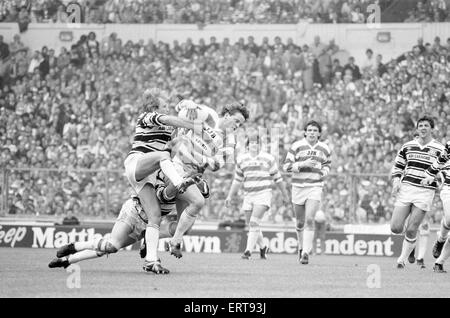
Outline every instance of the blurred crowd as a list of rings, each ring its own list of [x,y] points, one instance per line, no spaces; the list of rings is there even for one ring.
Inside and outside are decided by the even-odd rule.
[[[414,23],[415,22],[446,22],[450,21],[450,2],[447,0],[432,0],[428,1],[418,1],[416,6],[408,12],[408,16],[404,22]]]
[[[312,118],[323,123],[322,139],[329,143],[333,153],[332,176],[328,179],[323,205],[332,222],[379,223],[389,221],[392,204],[388,174],[400,145],[412,138],[415,122],[422,113],[430,113],[436,120],[436,139],[442,142],[450,138],[450,54],[450,38],[444,41],[437,37],[430,44],[418,39],[412,50],[388,62],[371,49],[367,49],[364,61],[356,65],[352,55],[345,60],[337,58],[340,49],[334,41],[324,44],[318,36],[313,43],[296,44],[291,39],[284,42],[278,37],[257,44],[251,36],[233,43],[226,39],[219,42],[214,37],[194,43],[189,39],[182,43],[144,42],[124,42],[114,34],[99,40],[93,32],[80,38],[77,44],[57,52],[46,47],[34,52],[21,42],[20,35],[15,35],[13,43],[5,43],[0,35],[0,88],[0,141],[1,145],[0,168],[12,169],[8,177],[9,201],[3,203],[9,214],[33,213],[42,215],[63,215],[69,211],[82,211],[82,216],[110,218],[118,214],[121,202],[129,195],[126,179],[123,175],[123,162],[131,146],[136,118],[139,112],[140,94],[147,88],[155,86],[170,92],[182,92],[191,99],[218,109],[231,101],[240,100],[250,108],[251,119],[245,129],[267,127],[269,141],[267,149],[277,157],[280,167],[291,144],[303,136],[303,125]],[[238,199],[234,209],[225,209],[223,203],[233,169],[231,164],[221,175],[208,176],[212,189],[212,197],[202,215],[202,219],[231,219],[240,216]],[[274,195],[273,209],[266,219],[276,222],[293,220],[290,204],[281,202],[281,196]],[[82,169],[73,173],[42,170],[30,172],[16,170],[29,167],[56,169]],[[352,173],[376,173],[380,176],[350,177]],[[433,221],[439,222],[441,216],[437,207],[432,214]]]
[[[394,0],[378,0],[374,1],[364,0],[217,0],[213,1],[203,0],[79,0],[42,0],[38,1],[22,0],[2,0],[0,4],[0,22],[18,22],[24,24],[31,22],[56,23],[66,22],[68,17],[66,6],[70,3],[76,2],[80,4],[82,23],[187,23],[191,24],[250,23],[274,23],[285,24],[296,23],[304,21],[312,23],[365,23],[373,10],[368,10],[368,6],[372,4],[379,5],[381,11],[389,6]],[[442,7],[443,0],[431,0],[417,10],[417,14],[420,18],[425,14],[429,17],[434,18],[434,7],[438,8],[439,12],[447,12]],[[433,21],[444,21],[447,15],[438,15],[441,20],[430,20]],[[432,9],[428,9],[431,5]]]

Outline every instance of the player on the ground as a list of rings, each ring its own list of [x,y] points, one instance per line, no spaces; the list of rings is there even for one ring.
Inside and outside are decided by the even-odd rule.
[[[163,92],[156,89],[145,91],[143,97],[144,112],[138,117],[132,149],[125,160],[124,164],[127,178],[131,186],[139,198],[148,219],[147,227],[145,234],[147,242],[152,242],[147,247],[146,266],[151,270],[157,272],[164,271],[158,259],[157,255],[160,221],[161,223],[161,213],[154,186],[155,182],[156,171],[160,169],[162,170],[179,192],[183,192],[186,186],[183,182],[183,178],[178,174],[171,159],[169,151],[166,151],[166,145],[171,139],[175,127],[194,130],[201,131],[202,125],[198,124],[194,121],[164,114],[162,113],[168,113],[169,97]]]
[[[288,203],[288,195],[280,173],[274,156],[260,149],[258,136],[249,136],[248,144],[249,151],[241,154],[237,157],[236,162],[235,175],[228,195],[225,201],[226,206],[230,206],[230,202],[239,189],[242,183],[245,191],[242,207],[246,216],[246,221],[249,227],[246,249],[242,257],[244,259],[249,259],[256,244],[260,247],[260,257],[265,260],[268,247],[264,244],[263,235],[260,226],[261,219],[270,208],[272,195],[272,186],[274,182],[279,188],[284,198]]]
[[[298,243],[298,259],[301,264],[309,264],[309,255],[312,249],[314,234],[314,218],[316,213],[320,207],[325,177],[329,174],[331,163],[331,152],[329,146],[323,142],[319,141],[322,130],[321,125],[315,121],[309,121],[305,127],[305,138],[293,143],[288,153],[283,167],[284,171],[292,173],[292,201],[296,218],[296,228]]]
[[[396,196],[396,201],[391,221],[391,231],[395,234],[404,234],[404,240],[400,257],[397,260],[397,268],[401,269],[405,268],[405,262],[408,257],[416,245],[417,235],[418,229],[424,218],[426,213],[430,211],[437,186],[436,181],[428,185],[421,184],[426,176],[426,171],[441,154],[444,150],[444,146],[432,138],[432,131],[434,128],[434,120],[428,116],[423,116],[418,121],[416,126],[418,134],[418,137],[404,144],[401,148],[396,157],[391,176],[393,184],[392,191],[392,195]]]
[[[440,193],[440,197],[443,203],[444,215],[441,222],[437,240],[432,249],[433,257],[437,259],[432,270],[439,273],[445,273],[443,266],[444,262],[450,257],[450,238],[448,234],[450,230],[450,140],[446,144],[445,150],[432,166],[427,171],[428,177],[422,182],[425,184],[430,184],[439,174],[442,181],[442,187]]]
[[[137,196],[132,196],[123,204],[119,215],[115,223],[110,236],[107,238],[94,239],[86,242],[76,242],[65,245],[58,249],[56,258],[49,263],[50,268],[64,267],[65,268],[72,264],[85,260],[98,258],[106,254],[116,253],[122,248],[126,247],[142,239],[148,223],[148,219]],[[171,184],[166,185],[159,183],[156,190],[158,199],[161,204],[161,230],[159,233],[158,241],[161,238],[172,237],[175,231],[177,215],[175,207],[175,202],[171,200],[177,195],[177,189]],[[154,267],[150,268],[144,264],[144,270],[150,272],[157,274],[169,274],[168,270],[161,267]],[[185,184],[194,184],[195,180],[191,178]]]
[[[216,111],[204,105],[200,105],[188,100],[183,100],[176,106],[180,109],[179,117],[189,119],[195,119],[199,120],[204,124],[201,133],[191,130],[177,137],[172,149],[173,161],[176,165],[177,171],[181,177],[191,173],[202,173],[207,169],[215,171],[222,167],[225,163],[227,158],[227,153],[230,149],[226,143],[225,136],[225,132],[232,133],[247,120],[249,116],[247,108],[241,104],[236,102],[226,106],[222,111],[220,118]],[[198,214],[204,205],[206,201],[196,186],[189,186],[184,193],[179,193],[176,198],[188,202],[188,205],[181,215],[174,235],[169,244],[171,254],[178,258],[182,257],[181,246],[183,236],[188,229],[192,227]]]

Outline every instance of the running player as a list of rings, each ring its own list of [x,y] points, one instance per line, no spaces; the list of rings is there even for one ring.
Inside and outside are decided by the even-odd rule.
[[[225,205],[229,207],[232,199],[243,183],[245,193],[242,207],[246,216],[246,221],[249,226],[249,230],[245,252],[242,256],[243,259],[249,259],[256,243],[260,249],[260,257],[265,260],[268,247],[264,244],[263,235],[260,226],[261,219],[271,206],[272,188],[273,181],[279,188],[284,198],[288,203],[288,195],[275,159],[272,155],[259,149],[259,138],[250,136],[247,144],[249,151],[243,153],[237,157],[236,164],[235,175],[228,195],[225,201]]]
[[[61,247],[57,252],[57,258],[53,259],[49,264],[49,268],[56,268],[61,267],[66,268],[71,264],[90,259],[98,258],[106,254],[116,253],[122,248],[126,247],[142,239],[148,223],[148,219],[137,196],[133,196],[123,204],[119,215],[112,230],[110,237],[106,238],[95,239],[85,242],[77,242],[68,244]],[[159,183],[157,190],[157,195],[158,199],[161,204],[161,212],[162,216],[161,225],[161,230],[159,233],[159,239],[173,236],[176,226],[176,215],[175,202],[168,202],[177,195],[177,189],[172,184],[166,185]],[[144,264],[144,270],[148,272],[152,272],[156,274],[168,274],[170,271],[162,267],[149,267]],[[191,178],[185,183],[188,185],[192,184],[196,181]]]
[[[154,271],[158,272],[163,270],[157,256],[157,252],[161,214],[154,187],[156,171],[161,169],[179,191],[183,192],[186,186],[183,182],[183,178],[179,176],[170,157],[170,152],[166,151],[166,145],[171,139],[175,127],[196,130],[197,132],[201,131],[202,125],[190,120],[168,115],[158,113],[159,111],[168,113],[169,98],[166,94],[153,88],[153,90],[145,90],[143,97],[144,112],[138,117],[132,149],[124,162],[127,177],[129,182],[139,199],[147,216],[148,220],[147,228],[145,233],[147,242],[152,242],[147,245],[146,267],[147,265],[151,271],[155,267]]]
[[[432,270],[439,273],[443,273],[447,272],[443,268],[443,264],[450,256],[450,238],[448,234],[450,230],[450,141],[446,143],[445,153],[444,151],[436,162],[427,170],[428,176],[422,183],[427,185],[432,183],[436,176],[440,175],[442,182],[442,187],[440,193],[440,197],[443,203],[444,215],[441,222],[437,240],[433,246],[433,257],[437,259]]]
[[[408,257],[416,245],[416,238],[418,229],[425,216],[426,212],[430,211],[437,186],[436,181],[428,185],[421,184],[426,176],[426,171],[441,154],[444,150],[444,146],[432,138],[432,131],[434,128],[434,121],[431,117],[425,116],[418,119],[417,126],[418,137],[406,143],[402,146],[395,159],[395,163],[391,175],[393,181],[392,193],[396,198],[396,202],[391,221],[391,231],[395,234],[404,234],[404,240],[400,257],[397,260],[397,268],[401,269],[405,268],[405,262]]]
[[[188,100],[183,100],[176,106],[179,110],[179,117],[191,120],[195,118],[203,123],[203,128],[201,134],[191,130],[177,137],[176,143],[172,150],[173,160],[177,167],[177,171],[181,177],[191,173],[202,173],[207,169],[214,171],[218,170],[224,165],[227,158],[227,152],[233,149],[226,144],[225,135],[226,131],[232,133],[248,119],[248,111],[245,106],[237,102],[226,106],[221,112],[222,117],[219,117],[216,111],[204,105],[200,105]],[[189,186],[184,193],[179,193],[177,198],[188,203],[187,207],[183,212],[179,220],[175,234],[169,243],[171,254],[178,258],[182,257],[181,248],[182,238],[184,234],[193,225],[198,214],[204,205],[205,201],[197,186]]]
[[[323,192],[324,180],[329,173],[331,164],[331,151],[328,145],[323,142],[319,141],[322,130],[321,125],[315,121],[309,121],[305,127],[305,138],[294,143],[288,153],[283,167],[284,171],[292,173],[292,201],[296,217],[296,228],[298,243],[298,261],[302,264],[309,264],[309,255],[312,249],[314,234],[314,220],[316,212],[319,210]]]

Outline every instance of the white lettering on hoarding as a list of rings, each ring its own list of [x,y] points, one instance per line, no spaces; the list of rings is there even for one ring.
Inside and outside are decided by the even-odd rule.
[[[22,241],[22,240],[25,236],[27,231],[25,227],[13,227],[8,230],[9,231],[2,230],[3,226],[0,226],[0,243],[4,242],[4,243],[8,244],[12,247],[14,247],[16,243]]]

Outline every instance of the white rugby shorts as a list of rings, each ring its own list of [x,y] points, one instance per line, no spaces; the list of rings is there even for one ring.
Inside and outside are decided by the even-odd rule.
[[[431,209],[435,193],[435,189],[429,189],[404,183],[402,183],[396,199],[395,206],[397,207],[408,206],[412,204],[418,208],[428,213]]]
[[[242,209],[245,211],[252,211],[255,204],[256,205],[261,205],[266,206],[270,208],[271,204],[272,192],[270,191],[263,191],[265,192],[260,192],[253,194],[250,193],[245,195],[243,200]]]
[[[156,177],[158,169],[153,173],[140,181],[136,181],[135,176],[136,169],[137,163],[139,159],[145,153],[132,153],[125,159],[124,163],[126,175],[130,185],[138,195],[142,189],[145,185],[145,184],[149,183],[154,186],[156,183]]]
[[[298,205],[305,205],[305,204],[307,200],[313,200],[321,202],[322,200],[322,194],[323,188],[321,187],[294,187],[296,186],[292,187],[292,203]]]

